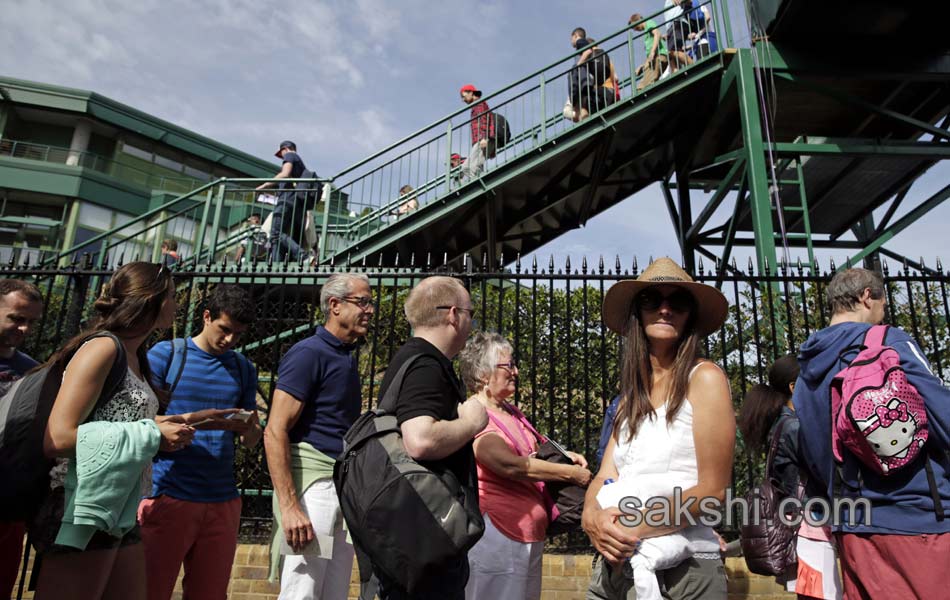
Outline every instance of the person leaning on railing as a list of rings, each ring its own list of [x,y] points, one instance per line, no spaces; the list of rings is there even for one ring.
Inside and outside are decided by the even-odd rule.
[[[466,589],[466,598],[515,598],[527,600],[539,600],[541,596],[541,562],[546,532],[550,520],[543,481],[554,481],[586,486],[592,478],[584,457],[575,453],[567,453],[575,464],[567,465],[557,464],[536,458],[539,443],[533,427],[519,409],[507,401],[515,392],[518,370],[514,362],[512,345],[500,334],[480,332],[471,338],[460,355],[461,376],[468,390],[486,409],[490,423],[475,437],[474,448],[478,477],[479,503],[485,522],[485,534],[469,552],[470,577]]]

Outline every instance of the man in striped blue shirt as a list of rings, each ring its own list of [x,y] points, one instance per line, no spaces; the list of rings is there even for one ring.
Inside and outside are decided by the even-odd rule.
[[[156,387],[171,391],[166,414],[183,414],[197,430],[192,445],[173,453],[159,453],[153,466],[153,495],[143,500],[138,511],[142,537],[145,544],[148,600],[169,600],[180,569],[184,565],[183,598],[225,600],[237,541],[241,509],[241,501],[234,477],[235,437],[239,438],[246,447],[253,447],[261,440],[262,431],[256,413],[257,373],[249,360],[233,349],[255,317],[255,306],[239,286],[219,284],[210,295],[203,315],[204,327],[194,338],[161,342],[148,351],[149,364]]]

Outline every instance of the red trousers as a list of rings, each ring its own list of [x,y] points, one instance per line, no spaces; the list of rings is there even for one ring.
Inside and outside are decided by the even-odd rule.
[[[183,594],[184,600],[225,600],[236,549],[241,509],[241,498],[236,498],[227,502],[205,503],[180,500],[163,495],[145,499],[140,503],[138,515],[145,552],[148,587],[148,600],[170,600],[180,570],[184,565]]]
[[[950,533],[940,534],[897,535],[893,534],[850,534],[837,534],[843,580],[844,596],[846,600],[907,599],[914,598],[927,599],[946,598],[948,593],[947,575],[950,570]]]

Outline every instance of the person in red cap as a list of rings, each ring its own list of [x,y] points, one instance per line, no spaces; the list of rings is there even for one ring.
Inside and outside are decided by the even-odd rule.
[[[489,144],[494,142],[495,136],[495,126],[494,119],[486,102],[480,101],[482,94],[473,84],[466,84],[460,90],[461,99],[467,104],[472,105],[471,114],[471,135],[472,145],[468,159],[462,164],[462,177],[461,182],[465,183],[479,176],[484,168],[486,158],[491,151]]]

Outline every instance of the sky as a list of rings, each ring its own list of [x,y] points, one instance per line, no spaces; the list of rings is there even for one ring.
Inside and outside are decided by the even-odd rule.
[[[562,0],[349,0],[284,3],[243,0],[70,0],[0,0],[0,14],[15,15],[16,24],[0,35],[0,74],[52,84],[91,90],[257,156],[271,157],[279,140],[292,139],[309,166],[321,175],[332,175],[402,137],[460,108],[458,88],[472,82],[488,93],[568,54],[570,30],[583,25],[593,37],[604,36],[623,27],[632,12],[651,13],[662,7],[660,0],[577,2]],[[571,231],[538,251],[545,265],[551,253],[560,265],[568,254],[574,258],[620,255],[624,263],[657,255],[680,256],[659,188],[655,185],[590,220],[585,228]],[[889,247],[912,257],[950,257],[950,246],[945,231],[950,218],[950,203],[945,203],[892,241]],[[935,168],[915,186],[907,201],[926,198],[950,181],[950,164]],[[740,264],[748,258],[748,251],[736,250]],[[738,34],[738,43],[748,44],[749,35]]]

